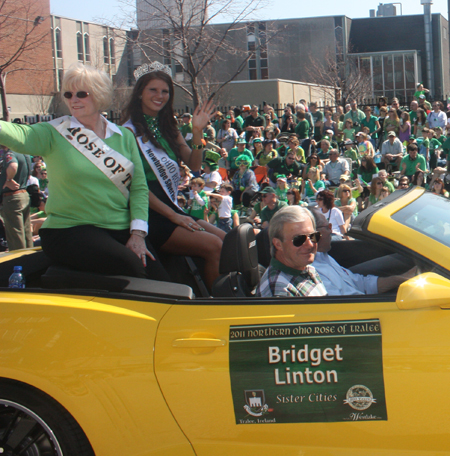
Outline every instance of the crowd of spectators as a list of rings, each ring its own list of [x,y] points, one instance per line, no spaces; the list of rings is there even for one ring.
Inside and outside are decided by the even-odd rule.
[[[258,229],[267,227],[272,216],[282,207],[288,205],[317,206],[333,226],[333,239],[348,239],[347,233],[359,212],[383,199],[396,190],[412,185],[418,185],[447,198],[450,185],[450,173],[447,166],[447,158],[450,148],[450,121],[441,101],[427,101],[427,91],[420,83],[409,106],[401,106],[398,99],[381,97],[376,106],[359,106],[356,99],[344,106],[319,108],[317,103],[302,100],[297,104],[288,104],[279,116],[271,106],[265,105],[262,112],[255,106],[245,105],[240,108],[232,108],[226,113],[216,112],[205,130],[205,159],[202,173],[188,185],[184,170],[180,187],[180,196],[188,214],[202,206],[201,218],[212,223],[219,223],[227,231],[244,220],[251,223]],[[180,130],[188,131],[184,114],[180,119]],[[206,192],[197,187],[198,177]],[[225,217],[228,221],[226,226],[219,221]],[[230,199],[223,198],[224,188]]]
[[[255,106],[246,105],[233,108],[224,113],[216,111],[204,131],[204,159],[201,172],[193,172],[184,163],[180,164],[179,204],[186,213],[216,225],[227,232],[244,220],[253,224],[256,230],[267,227],[272,216],[282,207],[290,205],[317,206],[333,226],[333,238],[345,240],[353,220],[359,212],[386,197],[396,190],[416,184],[444,197],[449,197],[450,175],[446,161],[450,148],[450,121],[441,101],[428,102],[426,89],[419,85],[410,106],[400,106],[399,100],[381,97],[376,106],[359,106],[356,99],[344,106],[318,108],[318,103],[301,100],[296,104],[287,104],[283,113],[277,114],[271,106],[265,105],[262,112]],[[38,240],[38,231],[45,218],[45,202],[48,195],[48,177],[41,157],[33,156],[29,185],[38,185],[41,197],[31,219],[33,236]],[[178,120],[180,130],[188,145],[192,139],[192,114],[185,113]]]

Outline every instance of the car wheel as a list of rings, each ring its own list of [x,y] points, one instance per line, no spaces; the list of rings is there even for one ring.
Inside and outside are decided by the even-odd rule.
[[[62,406],[49,396],[37,389],[19,382],[8,380],[0,380],[0,456],[94,456],[94,452],[85,434],[71,415]]]

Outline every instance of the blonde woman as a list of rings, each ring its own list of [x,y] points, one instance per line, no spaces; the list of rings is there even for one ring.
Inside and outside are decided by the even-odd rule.
[[[335,200],[335,206],[343,212],[345,231],[347,232],[349,229],[352,221],[354,217],[358,215],[357,203],[356,199],[352,197],[352,191],[351,187],[345,184],[339,186],[337,193],[337,198],[339,198]]]
[[[40,123],[29,126],[5,122],[1,122],[0,142],[17,152],[27,154],[31,151],[35,154],[44,157],[49,176],[49,197],[46,206],[47,219],[40,230],[43,251],[55,262],[86,271],[164,280],[163,268],[157,265],[145,242],[148,229],[148,189],[142,164],[134,136],[129,130],[111,123],[100,114],[112,104],[113,86],[108,74],[78,62],[65,72],[61,92],[65,103],[71,114],[47,123]]]
[[[307,198],[311,201],[315,201],[317,194],[321,191],[325,189],[325,184],[320,178],[320,170],[316,167],[311,167],[308,172],[304,190],[305,194],[305,199]]]

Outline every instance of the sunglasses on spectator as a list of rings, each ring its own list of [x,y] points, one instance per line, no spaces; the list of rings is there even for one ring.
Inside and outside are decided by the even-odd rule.
[[[317,196],[316,201],[323,201],[324,200],[323,197],[318,197]]]
[[[287,195],[293,195],[295,194],[291,191],[287,192]]]
[[[317,243],[319,240],[321,236],[320,232],[316,231],[308,235],[297,235],[293,237],[292,242],[295,247],[299,247],[303,245],[306,241],[308,237],[313,243]]]
[[[383,183],[381,181],[377,181],[376,184],[377,185],[382,185]]]
[[[80,99],[86,98],[89,96],[89,92],[83,91],[79,91],[75,93],[76,97]],[[66,99],[71,99],[73,96],[73,92],[66,92],[65,91],[64,96]]]

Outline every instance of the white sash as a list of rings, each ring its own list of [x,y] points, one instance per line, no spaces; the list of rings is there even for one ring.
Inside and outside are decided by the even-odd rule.
[[[145,158],[158,179],[161,186],[169,198],[175,206],[179,207],[177,199],[179,180],[180,182],[179,168],[177,162],[171,159],[164,150],[156,147],[148,140],[145,144],[141,136],[136,136],[137,142]],[[123,126],[132,130],[136,134],[136,129],[129,119]]]
[[[70,116],[64,116],[49,122],[65,139],[110,179],[113,184],[117,187],[127,200],[129,199],[129,191],[131,184],[134,171],[134,164],[128,159],[121,154],[110,147],[91,130],[85,128],[79,127],[70,128],[71,123]]]

